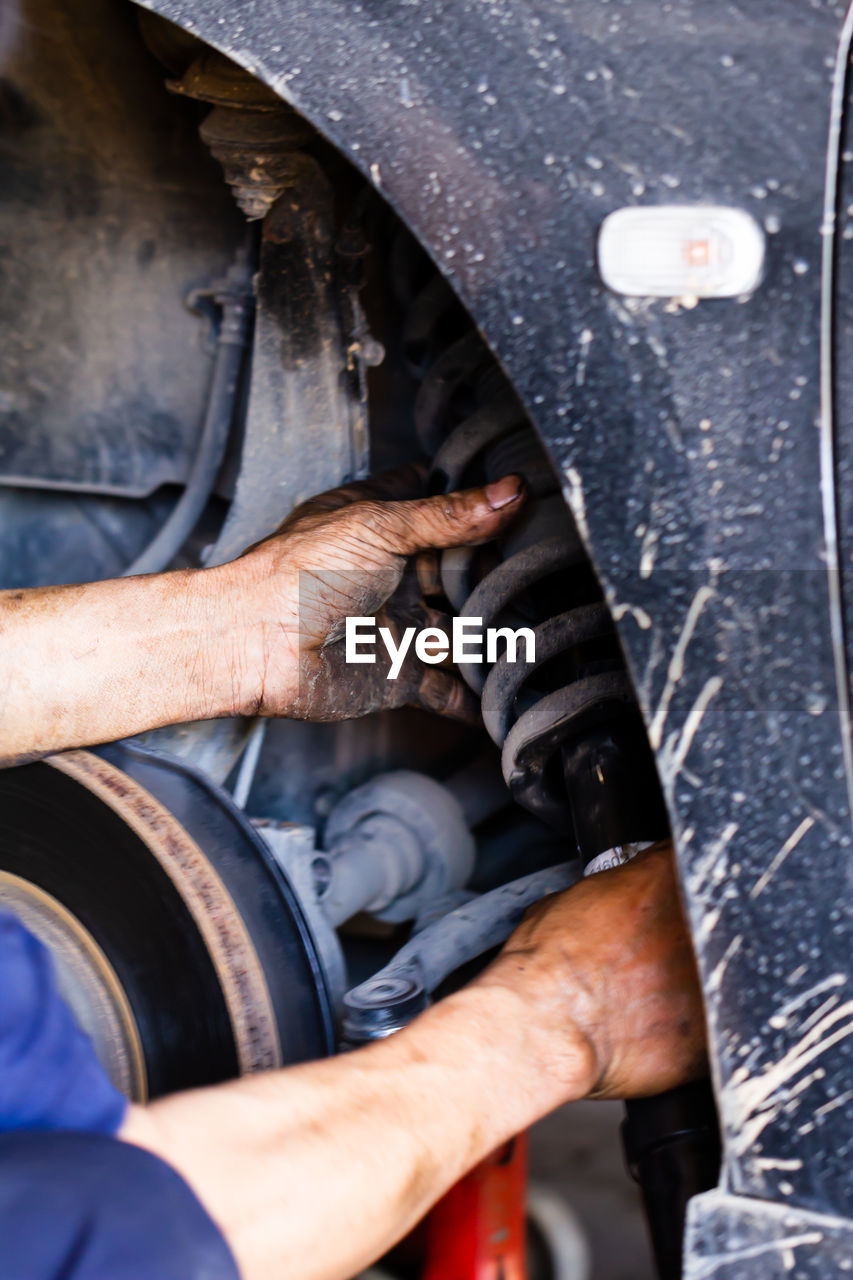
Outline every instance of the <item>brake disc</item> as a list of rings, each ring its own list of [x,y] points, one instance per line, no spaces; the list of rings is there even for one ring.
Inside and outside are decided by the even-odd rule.
[[[61,989],[115,1084],[136,1100],[325,1055],[333,1049],[333,1018],[322,967],[296,895],[259,836],[223,792],[180,763],[121,745],[94,753],[75,751],[0,773],[0,906],[15,912],[52,952]]]

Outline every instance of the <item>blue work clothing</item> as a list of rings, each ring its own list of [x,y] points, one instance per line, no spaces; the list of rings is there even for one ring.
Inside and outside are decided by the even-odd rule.
[[[13,916],[0,913],[0,1133],[21,1130],[76,1130],[113,1136],[119,1129],[128,1103],[113,1086],[96,1058],[90,1039],[80,1030],[56,987],[51,959],[44,946]]]
[[[110,1082],[57,989],[50,959],[44,947],[11,915],[0,912],[0,1277],[4,1280],[240,1280],[227,1243],[185,1182],[163,1160],[115,1138],[128,1103]]]

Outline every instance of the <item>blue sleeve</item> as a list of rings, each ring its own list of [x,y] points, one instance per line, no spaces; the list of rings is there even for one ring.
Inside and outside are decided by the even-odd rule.
[[[0,1134],[18,1130],[74,1130],[113,1135],[121,1125],[127,1105],[125,1098],[114,1088],[97,1059],[89,1038],[81,1031],[57,989],[49,953],[13,915],[0,912]]]
[[[240,1280],[236,1265],[223,1237],[186,1184],[169,1166],[144,1150],[99,1134],[58,1133],[12,1133],[0,1136],[0,1272],[4,1280]]]

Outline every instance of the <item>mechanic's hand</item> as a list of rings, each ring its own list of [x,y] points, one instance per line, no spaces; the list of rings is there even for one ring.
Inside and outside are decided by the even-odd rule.
[[[425,550],[489,541],[514,517],[523,503],[523,481],[512,475],[486,487],[435,497],[413,496],[423,492],[423,471],[413,467],[374,480],[345,486],[308,500],[293,512],[276,534],[250,549],[232,568],[246,579],[251,592],[253,617],[261,616],[262,641],[249,648],[240,712],[251,714],[282,715],[313,720],[347,719],[383,708],[414,704],[468,721],[479,720],[479,707],[462,681],[448,669],[420,664],[411,648],[397,679],[389,679],[386,647],[377,643],[375,664],[346,664],[343,636],[346,616],[374,616],[398,638],[405,626],[439,626],[449,632],[449,621],[423,603],[413,575],[400,591],[408,556]]]
[[[585,1052],[586,1092],[593,1097],[623,1097],[653,1095],[703,1074],[705,1066],[705,1028],[702,1000],[692,948],[680,904],[670,843],[656,845],[623,867],[595,874],[564,893],[545,900],[533,908],[480,981],[513,985],[522,991],[532,1019],[550,1054]]]

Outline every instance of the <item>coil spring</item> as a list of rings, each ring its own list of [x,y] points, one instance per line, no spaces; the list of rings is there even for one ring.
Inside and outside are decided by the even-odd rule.
[[[442,553],[442,588],[459,616],[481,619],[483,627],[531,625],[535,636],[535,663],[509,662],[505,651],[489,669],[471,662],[460,666],[461,675],[480,696],[485,727],[502,752],[502,770],[511,794],[520,804],[561,831],[572,818],[579,847],[583,845],[569,783],[571,769],[601,772],[602,754],[580,761],[575,748],[617,724],[627,728],[611,746],[609,760],[624,754],[626,745],[646,758],[639,764],[619,763],[620,778],[631,772],[646,786],[657,787],[647,741],[611,617],[550,462],[511,386],[448,286],[417,251],[408,246],[408,257],[397,252],[394,270],[404,305],[403,341],[411,372],[419,381],[415,404],[415,424],[422,447],[432,458],[432,492],[448,492],[463,485],[484,483],[509,473],[522,474],[529,492],[525,512],[498,544],[485,548],[459,548]],[[643,826],[658,827],[649,838],[660,835],[662,802]]]

